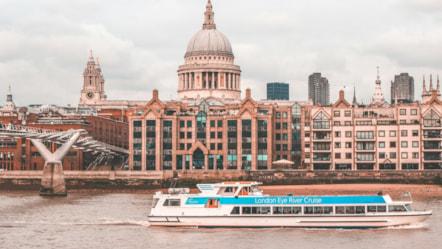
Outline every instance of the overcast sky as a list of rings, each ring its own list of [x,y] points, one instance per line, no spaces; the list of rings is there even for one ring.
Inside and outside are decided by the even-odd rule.
[[[428,88],[429,75],[433,73],[433,81],[435,85],[437,74],[442,74],[442,0],[212,0],[217,28],[228,37],[232,45],[236,64],[242,68],[241,87],[243,97],[247,88],[252,88],[252,97],[257,100],[266,98],[266,83],[278,81],[290,83],[290,96],[292,100],[307,101],[307,77],[314,72],[320,72],[329,79],[331,93],[330,101],[335,102],[338,97],[338,91],[345,88],[347,100],[352,101],[354,83],[358,101],[369,102],[375,88],[376,66],[380,66],[380,77],[385,98],[390,102],[390,82],[396,74],[407,72],[415,78],[415,99],[421,100],[423,74],[426,76]],[[202,28],[207,0],[77,0],[73,1],[47,0],[1,0],[0,5],[0,106],[4,103],[10,84],[16,105],[20,106],[34,104],[78,105],[83,81],[82,75],[91,49],[100,62],[105,79],[105,91],[109,100],[151,100],[153,88],[159,90],[160,100],[176,99],[178,66],[183,64],[187,44],[191,37]]]

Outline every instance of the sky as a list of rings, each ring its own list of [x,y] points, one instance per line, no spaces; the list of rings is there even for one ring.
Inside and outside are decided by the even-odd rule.
[[[390,103],[390,83],[398,73],[408,72],[415,80],[415,100],[421,100],[422,80],[424,74],[428,88],[430,73],[435,84],[437,75],[442,73],[442,1],[438,0],[222,0],[212,0],[217,29],[226,35],[231,42],[236,64],[241,67],[241,88],[243,98],[247,88],[252,89],[252,97],[257,100],[266,99],[266,82],[286,82],[290,84],[290,100],[307,101],[308,75],[318,71],[329,80],[332,104],[338,99],[338,92],[343,88],[347,100],[352,101],[354,85],[358,102],[369,103],[374,91],[378,65],[385,99]],[[166,101],[177,98],[178,66],[184,64],[184,57],[189,39],[202,28],[207,0],[79,0],[71,1],[49,0],[1,0],[0,5],[0,106],[4,103],[10,86],[16,105],[47,104],[78,106],[83,80],[83,74],[91,49],[95,58],[99,58],[105,81],[105,91],[109,100],[151,100],[153,89],[159,89],[159,98]]]

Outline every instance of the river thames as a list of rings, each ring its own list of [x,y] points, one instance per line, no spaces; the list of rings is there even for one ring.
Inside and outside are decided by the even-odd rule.
[[[423,225],[384,229],[351,230],[335,229],[295,229],[291,228],[255,229],[235,229],[155,228],[149,226],[146,217],[150,209],[152,193],[87,191],[70,191],[67,198],[55,198],[41,197],[35,191],[16,191],[8,192],[0,191],[0,248],[115,248],[190,248],[194,249],[205,248],[330,248],[349,249],[374,248],[378,249],[391,248],[436,249],[442,245],[442,196],[414,198],[414,207],[420,209],[433,210],[433,214]]]

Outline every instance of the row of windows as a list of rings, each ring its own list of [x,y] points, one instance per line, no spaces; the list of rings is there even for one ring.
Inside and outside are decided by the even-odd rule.
[[[352,204],[348,206],[304,206],[303,208],[300,206],[274,206],[273,208],[269,206],[241,206],[243,207],[236,206],[232,209],[231,214],[234,215],[250,215],[264,215],[268,214],[279,215],[291,215],[296,214],[300,215],[305,214],[303,215],[316,214],[314,215],[323,214],[364,214],[368,212],[372,213],[381,212],[379,213],[387,212],[387,207],[389,212],[406,212],[407,210],[411,211],[411,207],[409,205],[406,207],[402,205],[370,205],[366,206],[360,205],[353,206]]]

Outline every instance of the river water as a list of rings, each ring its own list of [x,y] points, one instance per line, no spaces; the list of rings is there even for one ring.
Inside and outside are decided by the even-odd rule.
[[[414,198],[415,206],[420,209],[433,210],[433,215],[423,224],[419,226],[384,229],[351,230],[337,229],[295,229],[291,228],[255,229],[230,229],[162,228],[150,227],[146,219],[151,203],[152,194],[144,193],[117,193],[86,191],[69,192],[67,198],[56,198],[40,197],[37,192],[0,192],[0,248],[86,248],[90,249],[101,248],[158,248],[162,249],[173,248],[236,248],[241,249],[254,248],[327,248],[352,249],[373,248],[430,249],[442,248],[442,197]]]

